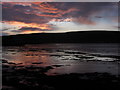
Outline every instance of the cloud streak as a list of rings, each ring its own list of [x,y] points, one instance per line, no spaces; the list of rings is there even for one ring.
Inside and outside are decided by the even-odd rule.
[[[113,15],[113,17],[117,17],[117,13],[113,12],[111,13],[110,10],[114,11],[115,7],[119,4],[110,2],[112,3],[107,2],[101,3],[94,3],[76,2],[39,2],[10,2],[8,3],[2,3],[2,9],[3,18],[2,18],[4,23],[6,23],[10,25],[16,25],[14,26],[18,27],[18,32],[24,32],[31,31],[31,33],[36,31],[47,31],[54,30],[58,27],[49,23],[50,22],[52,21],[57,22],[71,22],[75,23],[79,25],[87,25],[94,26],[98,24],[98,23],[97,19],[101,19],[101,21],[103,17],[105,20],[105,15],[100,14],[103,12],[110,11],[108,12],[110,15],[113,13],[115,13],[116,15]]]

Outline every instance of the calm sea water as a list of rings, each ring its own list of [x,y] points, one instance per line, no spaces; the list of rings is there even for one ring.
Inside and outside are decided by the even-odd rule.
[[[119,58],[119,45],[117,44],[107,44],[103,43],[105,44],[46,44],[34,45],[16,46],[3,47],[2,58],[7,60],[10,62],[16,63],[16,65],[21,66],[30,66],[41,67],[52,66],[54,69],[49,70],[46,74],[51,75],[57,74],[76,73],[82,73],[101,72],[105,72],[117,75],[118,74]]]

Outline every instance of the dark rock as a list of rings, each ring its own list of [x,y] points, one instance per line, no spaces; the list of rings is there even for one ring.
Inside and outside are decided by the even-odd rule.
[[[10,62],[8,62],[8,64],[12,64],[16,65],[16,63]]]
[[[7,68],[11,67],[8,65],[2,65],[2,69]]]
[[[58,67],[65,66],[63,65],[53,65],[51,66]]]
[[[4,59],[0,60],[3,62],[1,63],[8,63],[8,61]]]
[[[34,64],[42,64],[44,62],[37,62],[35,63],[31,63]]]
[[[61,55],[51,55],[49,56],[61,57]]]

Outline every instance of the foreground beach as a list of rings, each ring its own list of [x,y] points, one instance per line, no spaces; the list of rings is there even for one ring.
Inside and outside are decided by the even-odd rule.
[[[15,63],[8,63],[7,61],[3,60],[2,59],[3,65],[3,83],[2,90],[23,90],[27,89],[34,90],[78,90],[83,89],[81,90],[88,89],[92,89],[96,90],[101,89],[101,90],[105,89],[114,90],[119,90],[120,88],[120,76],[112,75],[108,73],[96,73],[98,72],[90,73],[86,73],[78,74],[76,73],[56,75],[47,75],[44,73],[54,68],[52,66],[48,66],[43,68],[44,67],[37,67],[29,66],[24,67],[16,66]]]

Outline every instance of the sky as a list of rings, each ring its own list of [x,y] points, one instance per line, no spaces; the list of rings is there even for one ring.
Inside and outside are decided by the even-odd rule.
[[[0,22],[2,25],[2,27],[0,33],[2,33],[3,37],[5,35],[27,34],[34,33],[57,33],[75,31],[91,31],[95,30],[101,31],[99,30],[114,31],[118,31],[118,3],[116,2],[2,2],[2,21]]]

